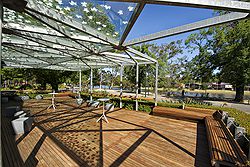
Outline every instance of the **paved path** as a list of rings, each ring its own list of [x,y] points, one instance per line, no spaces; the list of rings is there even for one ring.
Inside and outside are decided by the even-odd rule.
[[[243,104],[233,103],[222,101],[216,101],[204,100],[204,102],[210,102],[215,106],[222,106],[225,102],[227,105],[227,107],[234,108],[240,110],[249,114],[250,114],[250,105],[248,104]],[[159,95],[158,96],[158,100],[166,100],[167,98],[165,96]],[[113,94],[119,94],[119,91],[113,90],[106,90],[109,92]],[[123,92],[123,95],[130,95],[135,96],[135,93],[127,93]],[[150,97],[154,98],[154,94],[150,94],[149,96],[146,97]],[[144,97],[144,94],[143,93],[138,96],[140,97]]]
[[[215,106],[223,106],[221,105],[226,104],[227,107],[234,108],[245,112],[249,114],[250,114],[250,105],[246,104],[230,103],[231,102],[217,101],[211,101],[207,100],[204,102],[210,102]]]

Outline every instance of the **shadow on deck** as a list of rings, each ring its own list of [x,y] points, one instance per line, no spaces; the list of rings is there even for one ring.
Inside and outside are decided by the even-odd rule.
[[[13,131],[10,123],[11,119],[2,118],[2,144],[3,150],[6,156],[3,158],[3,162],[7,167],[11,162],[17,166],[66,166],[105,166],[169,166],[209,166],[209,157],[204,124],[151,116],[145,113],[117,109],[107,114],[110,123],[102,122],[96,123],[97,118],[100,116],[101,109],[88,108],[83,106],[79,107],[75,104],[74,99],[62,97],[64,98],[58,98],[59,107],[55,110],[45,110],[51,101],[48,100],[40,100],[42,101],[30,100],[24,103],[24,109],[28,109],[35,120],[34,128],[27,134],[19,136],[13,135]]]

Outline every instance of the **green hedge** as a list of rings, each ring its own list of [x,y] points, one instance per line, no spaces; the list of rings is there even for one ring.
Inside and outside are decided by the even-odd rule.
[[[235,118],[235,120],[239,125],[240,126],[245,127],[247,132],[247,136],[250,137],[250,114],[248,114],[239,110],[231,108],[206,105],[194,104],[185,104],[185,106],[191,107],[208,109],[221,110],[229,113],[230,116]],[[152,101],[145,101],[139,100],[138,103],[138,109],[139,111],[143,111],[149,113],[151,112],[154,106],[154,102]],[[129,110],[135,110],[135,100],[123,98],[122,101],[123,106],[122,107]],[[182,104],[180,103],[160,102],[159,101],[158,106],[173,108],[182,108]],[[120,101],[120,99],[116,97],[110,97],[111,101],[114,105],[115,107],[119,107]],[[93,94],[93,99],[95,100],[102,97],[106,97],[109,95],[105,94]],[[82,98],[85,99],[89,99],[89,94],[85,93],[81,93]],[[35,93],[29,93],[30,98],[34,98],[37,94]],[[47,94],[41,94],[45,97],[50,96]],[[26,94],[18,94],[21,95],[28,95]]]

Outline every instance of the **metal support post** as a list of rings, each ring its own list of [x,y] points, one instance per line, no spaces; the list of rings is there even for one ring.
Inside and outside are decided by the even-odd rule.
[[[92,101],[93,85],[93,81],[92,83],[93,77],[93,71],[91,67],[90,70],[90,101]]]
[[[146,67],[145,74],[145,86],[144,84],[145,97],[147,96],[147,69]],[[147,67],[147,65],[144,66]]]
[[[137,62],[136,65],[136,111],[138,111],[138,94],[139,86],[138,88],[139,76],[139,66]]]
[[[120,70],[120,108],[122,108],[122,96],[123,86],[122,82],[123,76],[123,65],[121,65]]]
[[[159,66],[157,61],[156,65],[156,69],[155,78],[155,106],[157,106],[157,103],[158,99],[157,101],[158,95],[158,66]]]

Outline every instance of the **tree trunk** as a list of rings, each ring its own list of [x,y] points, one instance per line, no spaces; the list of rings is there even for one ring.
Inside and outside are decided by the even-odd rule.
[[[46,83],[44,82],[42,83],[41,84],[41,89],[46,90]]]
[[[244,86],[246,85],[243,84],[241,85],[236,85],[236,92],[235,99],[233,99],[237,102],[243,102],[244,94]]]
[[[58,83],[50,83],[52,88],[52,90],[55,90],[53,91],[58,92]]]
[[[138,88],[138,94],[141,94],[141,79],[139,77]]]

